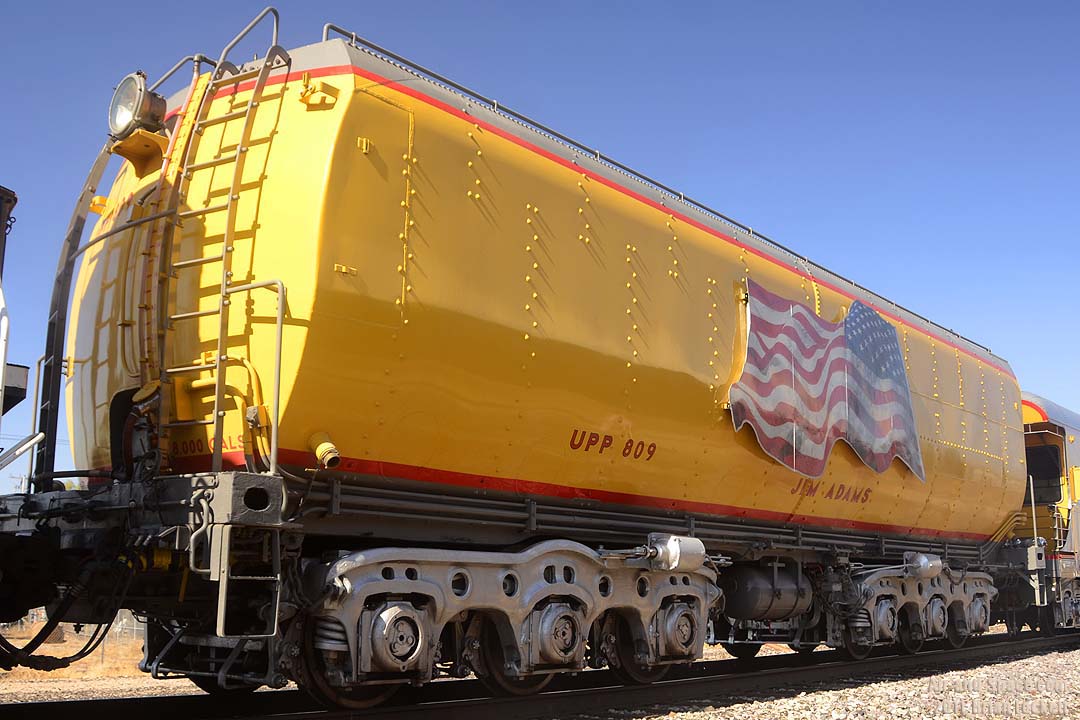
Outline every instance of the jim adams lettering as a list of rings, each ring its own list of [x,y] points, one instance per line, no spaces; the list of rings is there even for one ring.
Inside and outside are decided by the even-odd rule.
[[[856,485],[848,485],[844,483],[829,482],[807,478],[801,478],[791,490],[790,493],[812,498],[817,497],[827,500],[864,504],[870,501],[873,488]]]

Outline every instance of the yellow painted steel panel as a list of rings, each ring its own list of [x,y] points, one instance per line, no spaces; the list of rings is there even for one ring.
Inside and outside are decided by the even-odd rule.
[[[1024,479],[1019,390],[1012,375],[908,324],[897,324],[926,466],[925,483],[899,462],[877,475],[844,443],[836,445],[822,478],[808,481],[766,456],[749,429],[735,433],[726,404],[728,386],[742,368],[745,330],[741,293],[748,278],[837,322],[852,299],[785,261],[755,253],[679,214],[641,201],[596,175],[555,161],[500,130],[358,72],[320,78],[337,95],[333,102],[301,103],[299,78],[275,86],[257,116],[241,195],[233,264],[234,284],[281,279],[289,290],[283,361],[281,445],[285,461],[304,465],[310,435],[327,431],[344,456],[342,469],[477,486],[840,527],[979,538],[991,535],[1022,502]],[[72,318],[71,354],[80,359],[68,388],[71,430],[78,465],[108,465],[108,402],[116,392],[154,379],[152,357],[135,367],[132,345],[152,351],[156,341],[125,326],[132,309],[108,297],[127,283],[139,261],[128,256],[150,233],[146,227],[111,238],[83,259]],[[236,462],[255,436],[242,422],[244,408],[266,393],[273,369],[275,299],[270,292],[236,298],[229,326],[228,353],[250,363],[229,365],[225,453]],[[217,317],[188,321],[168,336],[166,364],[197,363],[216,346]],[[172,285],[177,311],[215,308],[221,270],[209,268],[178,277]],[[183,223],[178,258],[220,250],[222,213]],[[166,450],[174,467],[206,461],[211,438],[206,427],[173,430]],[[192,182],[184,207],[212,206],[227,188],[229,174],[203,171]],[[126,210],[125,200],[154,180],[123,173],[114,185],[97,232]],[[207,418],[214,389],[177,382],[175,411]],[[234,123],[208,128],[195,162],[210,160],[236,143]],[[93,364],[105,352],[132,360],[97,373]],[[210,114],[230,112],[246,95],[217,98]]]

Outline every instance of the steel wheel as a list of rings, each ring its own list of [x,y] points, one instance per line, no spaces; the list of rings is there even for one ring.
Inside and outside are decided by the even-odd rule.
[[[616,621],[615,648],[618,662],[618,666],[609,662],[610,670],[625,684],[647,685],[662,680],[670,670],[671,665],[646,666],[640,665],[636,659],[636,651],[634,639],[627,621],[620,616]]]
[[[303,659],[298,685],[322,705],[331,708],[343,708],[353,710],[367,709],[383,703],[401,688],[402,684],[387,684],[342,688],[331,686],[326,677],[326,670],[322,652],[314,647],[314,623],[306,619],[302,629]]]
[[[907,612],[901,612],[898,618],[898,628],[897,632],[899,649],[906,654],[914,655],[922,649],[924,642],[924,637],[920,631],[921,627],[917,629],[910,621]]]
[[[485,624],[481,634],[481,644],[479,657],[482,668],[478,668],[477,677],[486,688],[495,695],[510,696],[528,696],[539,692],[551,682],[555,675],[553,673],[518,677],[507,674],[504,649],[496,626],[490,621]]]
[[[854,660],[862,660],[869,656],[873,648],[872,644],[858,644],[850,628],[845,628],[843,632],[843,650],[848,657]]]
[[[345,689],[332,687],[322,679],[309,684],[305,683],[302,688],[322,705],[330,709],[341,708],[352,710],[359,710],[371,708],[380,705],[396,693],[403,686],[400,684],[374,685]]]
[[[953,649],[960,649],[965,645],[970,635],[961,634],[957,628],[956,623],[950,622],[946,630],[946,642],[947,646]]]

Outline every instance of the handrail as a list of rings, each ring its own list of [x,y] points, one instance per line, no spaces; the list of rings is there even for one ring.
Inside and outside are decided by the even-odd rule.
[[[351,39],[354,44],[360,39],[355,32],[350,31],[342,27],[332,23],[326,23],[323,28],[322,39],[323,42],[327,42],[332,31]]]
[[[39,403],[39,398],[42,368],[46,356],[43,354],[36,360],[33,382],[33,388],[32,393],[33,403],[31,415],[31,435],[38,433],[38,425],[39,415],[37,410]],[[26,475],[29,483],[33,475],[33,468],[34,456],[32,454],[27,456],[27,464]]]
[[[280,18],[277,10],[271,6],[267,6],[236,35],[230,43],[225,46],[215,66],[220,67],[225,61],[230,51],[245,37],[268,15],[273,15],[273,25],[271,46],[276,46],[278,43],[278,29]]]
[[[37,432],[19,441],[17,444],[0,455],[0,469],[4,468],[23,454],[35,446],[45,438],[45,434],[41,432]]]
[[[462,85],[359,36],[355,33],[332,23],[326,23],[323,28],[322,40],[328,41],[331,32],[343,35],[354,47],[394,62],[408,72],[428,80],[432,80],[464,95],[469,99],[486,105],[495,113],[511,119],[533,131],[565,144],[572,150],[592,158],[598,162],[681,202],[699,212],[743,231],[751,237],[791,256],[799,261],[873,297],[882,304],[894,307],[950,335],[961,339],[993,355],[989,348],[870,290],[856,282],[825,267],[746,225],[648,176],[604,155],[599,151],[573,139],[524,115],[500,105],[496,100],[488,98]]]
[[[216,63],[208,57],[200,53],[195,54],[186,56],[180,60],[169,70],[165,73],[154,83],[147,89],[152,93],[188,62],[193,62],[197,66],[202,63],[206,63],[216,67]]]
[[[110,237],[143,224],[161,219],[175,214],[175,210],[170,209],[127,222],[110,230],[93,237],[85,243],[76,248],[72,253],[70,257],[72,261],[78,257],[91,247]]]
[[[276,279],[229,287],[226,291],[227,295],[263,288],[273,289],[278,294],[276,325],[275,361],[272,396],[272,406],[273,422],[271,429],[270,474],[277,475],[280,413],[280,396],[281,374],[283,339],[283,331],[287,300],[285,284],[280,280]]]
[[[46,330],[46,338],[40,396],[37,408],[37,430],[44,432],[49,441],[39,445],[36,449],[32,475],[35,491],[46,490],[45,477],[54,470],[55,454],[55,438],[57,431],[65,345],[67,316],[69,310],[74,261],[73,253],[79,246],[89,210],[90,202],[103,176],[105,168],[112,153],[112,139],[103,146],[90,169],[69,221],[54,281]]]

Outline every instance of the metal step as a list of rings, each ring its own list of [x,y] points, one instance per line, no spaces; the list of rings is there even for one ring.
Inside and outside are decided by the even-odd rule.
[[[182,269],[195,266],[203,265],[215,262],[219,262],[224,259],[225,255],[221,254],[222,255],[217,255],[193,258],[178,261],[172,264],[172,269]]]
[[[173,314],[168,317],[172,321],[178,321],[220,314],[220,310],[216,308],[210,309]]]
[[[216,89],[257,77],[262,70],[261,64],[259,67],[214,79],[210,81],[209,88]]]
[[[213,425],[216,421],[213,419],[198,419],[200,420],[178,421],[167,422],[162,424],[163,427],[181,427],[202,426]]]
[[[191,209],[177,213],[178,217],[183,218],[191,217],[206,214],[212,213],[227,209],[230,206],[228,202],[222,204],[196,209]]]
[[[242,109],[222,115],[209,118],[199,121],[195,126],[196,131],[218,124],[226,123],[232,120],[245,117],[248,111],[246,107]],[[259,104],[256,101],[250,104],[253,108]]]
[[[169,368],[165,368],[165,372],[171,375],[175,374],[196,373],[206,371],[214,371],[218,368],[213,364],[201,364],[197,365],[177,366]]]
[[[225,156],[190,165],[185,168],[185,175],[189,178],[192,173],[205,169],[225,165],[236,161],[236,154],[231,154]]]

